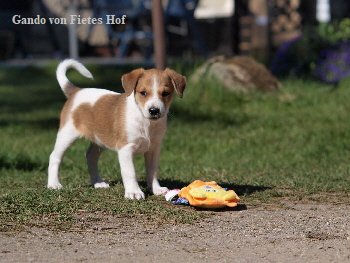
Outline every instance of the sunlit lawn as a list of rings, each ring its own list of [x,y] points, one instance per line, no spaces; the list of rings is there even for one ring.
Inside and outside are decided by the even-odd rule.
[[[327,195],[333,195],[347,201],[350,188],[350,123],[349,119],[350,105],[350,80],[343,81],[338,89],[316,81],[289,78],[282,80],[284,87],[281,91],[270,93],[254,92],[239,94],[225,90],[215,81],[193,85],[190,81],[182,99],[176,98],[171,109],[168,132],[164,141],[160,164],[160,178],[162,183],[170,188],[180,188],[197,179],[210,181],[215,180],[220,184],[234,190],[241,196],[242,202],[249,205],[281,198],[306,198],[311,195],[318,196],[317,201],[327,201]],[[84,155],[88,142],[83,139],[70,148],[65,157],[61,170],[61,182],[66,188],[58,191],[46,190],[48,157],[54,145],[59,119],[59,112],[65,100],[55,78],[55,64],[44,68],[1,68],[0,76],[0,218],[2,229],[12,229],[15,224],[39,224],[32,221],[41,219],[52,227],[69,228],[75,221],[74,215],[80,210],[104,213],[124,217],[150,218],[155,222],[165,219],[177,222],[190,222],[199,218],[203,213],[191,208],[175,206],[165,201],[163,197],[148,196],[145,201],[124,200],[119,166],[116,153],[106,150],[100,161],[100,170],[105,180],[109,181],[112,187],[106,190],[90,188]],[[87,80],[75,73],[70,72],[70,79],[79,86],[106,88],[122,92],[120,80],[122,74],[128,72],[131,68],[88,66],[96,81]],[[145,171],[142,157],[137,157],[135,161],[141,184],[145,191]],[[184,72],[189,78],[191,70],[187,68]]]

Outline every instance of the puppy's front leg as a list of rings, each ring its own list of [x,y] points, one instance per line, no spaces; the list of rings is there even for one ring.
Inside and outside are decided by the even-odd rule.
[[[139,187],[137,180],[136,174],[133,161],[133,144],[128,144],[118,151],[119,161],[121,169],[122,178],[125,190],[125,198],[132,199],[144,199],[145,197],[144,193],[142,191]]]
[[[169,189],[165,187],[161,187],[158,181],[158,169],[159,157],[161,148],[159,143],[154,149],[153,149],[149,151],[144,154],[145,159],[146,169],[147,184],[149,191],[156,195],[160,195],[165,193],[165,192]]]

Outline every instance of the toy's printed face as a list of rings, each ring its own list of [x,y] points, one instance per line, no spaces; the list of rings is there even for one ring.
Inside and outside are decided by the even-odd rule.
[[[236,197],[233,193],[225,191],[224,189],[220,187],[210,186],[201,186],[201,187],[190,190],[189,192],[194,198],[199,199],[211,199],[230,200],[235,199]]]

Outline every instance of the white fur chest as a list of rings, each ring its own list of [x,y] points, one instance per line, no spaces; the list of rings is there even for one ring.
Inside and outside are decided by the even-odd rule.
[[[145,118],[135,101],[133,94],[132,94],[127,98],[126,117],[126,130],[128,138],[128,143],[134,144],[133,145],[134,154],[142,154],[146,152],[151,149],[154,144],[160,144],[166,132],[166,116],[161,119],[156,121]]]

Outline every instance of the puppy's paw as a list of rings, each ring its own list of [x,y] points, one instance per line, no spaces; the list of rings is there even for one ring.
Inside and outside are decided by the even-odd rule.
[[[169,189],[166,187],[157,187],[156,189],[155,187],[152,191],[154,195],[162,195],[166,193]]]
[[[102,182],[98,182],[94,184],[94,188],[109,188],[110,187],[109,184],[103,181]]]
[[[125,191],[125,198],[130,199],[135,199],[139,200],[141,199],[145,199],[145,195],[139,188],[138,190],[132,191]]]
[[[54,184],[48,184],[47,187],[49,189],[62,189],[63,187],[60,183],[56,183]]]

